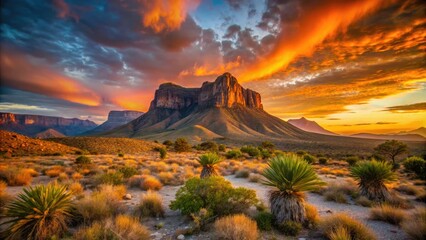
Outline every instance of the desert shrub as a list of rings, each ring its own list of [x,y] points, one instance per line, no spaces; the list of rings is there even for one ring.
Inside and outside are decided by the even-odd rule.
[[[330,240],[350,240],[351,238],[350,234],[346,228],[342,226],[341,226],[339,227],[338,227],[332,231],[331,232],[328,236]]]
[[[356,200],[355,198],[355,203],[358,205],[360,205],[364,207],[371,207],[373,204],[373,202],[366,197],[364,196],[359,196]]]
[[[296,155],[301,156],[308,154],[304,151],[300,150],[296,152]]]
[[[255,173],[250,173],[249,176],[249,181],[252,182],[258,182],[262,179],[262,175]]]
[[[274,215],[271,214],[273,213],[267,212],[260,212],[255,216],[254,220],[255,218],[257,225],[258,226],[260,230],[267,231],[271,231],[274,223]]]
[[[325,236],[326,236],[330,239],[333,232],[340,228],[346,228],[350,236],[350,239],[363,240],[373,240],[377,239],[377,238],[371,229],[370,229],[362,223],[352,218],[345,214],[340,213],[338,214],[334,214],[330,216],[323,218],[319,223],[319,228]]]
[[[310,227],[308,228],[312,228],[316,226],[318,226],[317,225],[319,221],[319,217],[317,209],[314,205],[309,204],[305,204],[305,211],[306,217],[305,226]]]
[[[254,157],[258,157],[260,154],[260,150],[257,148],[253,146],[249,145],[241,147],[240,151],[243,153],[247,153],[249,156]]]
[[[77,157],[75,161],[76,164],[91,164],[92,162],[92,160],[88,157],[83,155],[78,157]]]
[[[118,172],[122,173],[123,177],[125,178],[129,178],[134,175],[138,174],[138,170],[135,167],[131,166],[123,166],[118,169]]]
[[[58,181],[60,182],[64,182],[68,180],[69,178],[67,173],[63,172],[59,173],[58,177]]]
[[[348,203],[348,200],[346,195],[343,191],[338,188],[334,187],[329,187],[323,194],[325,200],[328,201],[333,201],[339,203]]]
[[[289,220],[281,223],[277,225],[278,230],[285,234],[285,235],[292,236],[297,236],[300,232],[302,229],[302,224],[294,221],[289,221]]]
[[[6,226],[10,224],[6,230],[7,234],[10,239],[47,239],[54,236],[61,237],[63,233],[67,230],[67,224],[73,215],[73,211],[72,196],[67,190],[65,186],[51,185],[39,185],[35,187],[24,188],[22,193],[19,194],[16,199],[6,206],[6,210],[5,217],[8,218],[4,223]]]
[[[140,188],[143,181],[145,177],[146,176],[140,175],[135,175],[131,177],[127,180],[127,182],[128,186],[133,187],[135,187]]]
[[[58,177],[64,170],[62,166],[54,166],[46,170],[45,171],[45,175],[49,176],[51,178]]]
[[[370,200],[379,201],[384,201],[389,199],[390,195],[388,190],[384,183],[395,180],[395,174],[392,170],[392,166],[385,162],[378,162],[373,160],[371,161],[364,161],[356,165],[351,168],[351,175],[358,181],[361,195],[368,197]]]
[[[240,187],[238,188],[233,188],[231,183],[223,178],[221,177],[213,176],[204,179],[194,178],[188,180],[183,187],[182,187],[177,191],[175,200],[171,202],[170,207],[173,210],[179,210],[184,214],[188,215],[192,213],[197,213],[202,208],[206,208],[212,215],[225,215],[244,212],[246,210],[251,206],[256,204],[258,202],[255,191]]]
[[[305,154],[304,156],[303,154],[303,159],[310,164],[314,164],[317,160],[318,159],[314,156],[309,154]]]
[[[124,157],[124,154],[122,153],[118,153],[117,156],[120,157]]]
[[[263,141],[260,146],[261,148],[269,150],[271,152],[273,152],[275,149],[275,144],[274,144],[271,142],[267,141]]]
[[[224,152],[226,149],[226,145],[224,144],[219,144],[218,149],[220,152]]]
[[[95,221],[99,221],[118,214],[124,210],[122,205],[121,200],[126,191],[124,186],[102,185],[99,189],[95,191],[89,196],[87,196],[77,201],[76,206],[77,212],[82,216],[84,223],[89,224]]]
[[[229,159],[237,159],[243,156],[242,155],[242,154],[240,150],[236,149],[237,150],[231,150],[226,153],[226,158]]]
[[[267,159],[271,157],[272,155],[272,153],[267,149],[261,149],[260,151],[260,155],[262,158],[263,159]]]
[[[403,221],[401,225],[404,231],[409,235],[411,239],[416,240],[421,240],[426,239],[426,208],[423,207],[414,212],[414,213]]]
[[[77,173],[73,173],[72,175],[72,179],[75,181],[78,181],[82,179],[83,177],[81,174],[76,172]]]
[[[78,182],[74,182],[72,183],[68,186],[68,190],[74,195],[80,195],[82,194],[84,190],[83,186],[79,183]]]
[[[159,148],[160,157],[161,159],[165,159],[167,156],[167,150],[164,148]]]
[[[148,191],[148,192],[141,195],[141,199],[139,204],[137,208],[140,217],[164,217],[165,210],[164,209],[162,203],[162,199],[161,195],[156,192],[149,190]]]
[[[215,165],[221,162],[222,162],[222,160],[220,156],[215,153],[208,153],[201,155],[197,160],[198,162],[203,168],[200,175],[201,178],[205,178],[211,176],[215,176],[219,175],[217,171],[216,170]]]
[[[407,184],[401,184],[403,185],[399,185],[396,189],[397,191],[402,192],[408,195],[418,195],[422,193],[422,190],[415,186]]]
[[[4,180],[9,186],[19,186],[30,185],[32,181],[32,176],[31,172],[27,169],[18,168],[14,167],[8,167],[0,170],[0,180]]]
[[[235,177],[238,178],[248,178],[250,174],[250,173],[247,169],[243,169],[241,170],[240,170],[235,173]]]
[[[416,174],[418,178],[426,180],[426,160],[423,159],[419,157],[417,157],[413,156],[415,157],[410,157],[406,159],[403,163],[404,166],[406,170],[412,172]]]
[[[385,204],[371,208],[370,213],[370,218],[374,220],[384,221],[392,224],[399,225],[407,216],[407,215],[404,210],[388,205]]]
[[[163,186],[162,184],[156,177],[152,176],[148,176],[144,178],[140,186],[143,190],[160,190]]]
[[[0,215],[2,214],[3,210],[3,208],[14,198],[6,192],[7,184],[6,182],[0,180]]]
[[[119,185],[123,183],[123,175],[122,173],[117,171],[118,172],[109,172],[100,174],[96,176],[95,175],[95,180],[96,184],[106,184],[115,185]]]
[[[201,150],[207,151],[218,152],[219,148],[219,145],[218,147],[217,143],[210,141],[206,141],[208,142],[204,142],[198,145],[198,149]]]
[[[349,156],[351,157],[347,157],[345,160],[350,166],[354,166],[359,160],[359,158],[355,156]]]
[[[165,140],[162,144],[168,147],[172,146],[173,144],[173,142],[169,140]]]
[[[140,224],[138,220],[126,215],[118,215],[113,219],[109,219],[104,222],[96,222],[89,226],[81,228],[74,234],[74,238],[78,240],[98,240],[105,239],[118,240],[122,239],[131,240],[147,240],[151,239],[149,230],[147,228]]]
[[[325,165],[327,164],[328,160],[328,159],[324,157],[320,157],[318,160],[320,164]]]
[[[230,240],[257,240],[259,235],[257,227],[256,222],[242,214],[227,216],[221,218],[216,221],[214,225],[215,229],[215,234],[219,239]]]
[[[191,150],[191,147],[188,142],[185,138],[177,138],[174,144],[174,150],[177,152],[187,152]]]
[[[162,184],[169,185],[171,185],[175,178],[175,174],[174,174],[171,172],[160,172],[158,175],[158,177]]]
[[[413,204],[409,201],[408,201],[395,192],[391,192],[389,196],[386,200],[385,203],[391,206],[404,209],[409,209],[413,208]]]

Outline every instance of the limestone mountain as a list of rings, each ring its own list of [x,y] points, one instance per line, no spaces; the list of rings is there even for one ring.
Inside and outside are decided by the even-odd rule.
[[[123,111],[110,111],[108,115],[108,120],[103,123],[95,128],[81,134],[82,135],[91,135],[111,130],[117,127],[128,123],[144,114],[143,112],[135,111],[130,111],[127,110]]]
[[[186,88],[170,83],[160,85],[147,113],[125,125],[99,135],[109,136],[147,138],[159,140],[164,139],[174,139],[178,137],[186,137],[192,140],[202,140],[220,138],[243,140],[276,139],[294,139],[313,140],[318,138],[317,134],[306,132],[280,119],[269,114],[263,110],[260,94],[252,90],[243,88],[230,73],[225,73],[212,82],[204,82],[200,88]]]
[[[58,132],[67,136],[71,136],[76,135],[94,128],[97,124],[89,120],[83,120],[75,118],[70,119],[66,118],[58,117],[36,115],[20,114],[8,113],[0,112],[0,129],[14,132],[29,136],[35,136],[40,133],[49,129],[52,129]]]
[[[303,117],[299,119],[288,119],[290,120],[286,121],[294,126],[299,128],[305,131],[328,135],[339,135],[337,134],[325,129],[317,123],[315,121],[311,121]]]

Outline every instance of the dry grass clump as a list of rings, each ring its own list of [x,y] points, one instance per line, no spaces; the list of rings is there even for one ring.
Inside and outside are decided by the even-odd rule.
[[[308,204],[306,202],[305,206],[306,222],[306,226],[310,228],[312,228],[316,226],[319,222],[319,217],[317,209],[314,205]]]
[[[339,231],[339,228],[346,228],[350,236],[351,237],[347,239],[371,240],[375,240],[377,238],[371,229],[370,229],[362,223],[352,218],[347,215],[342,213],[338,213],[324,218],[319,222],[319,228],[326,237],[330,239],[336,231]]]
[[[6,180],[7,184],[10,186],[19,186],[30,185],[32,181],[32,180],[35,170],[31,169],[26,169],[14,167],[5,167],[0,170],[0,179],[2,179]]]
[[[386,204],[382,204],[381,206],[378,206],[371,208],[370,213],[370,219],[375,220],[384,221],[395,225],[399,225],[406,217],[407,219],[407,215],[405,211],[399,208],[394,207]]]
[[[333,183],[323,190],[323,195],[325,200],[328,201],[333,201],[339,203],[348,203],[348,195],[354,197],[358,194],[356,185],[352,182],[348,180],[347,179],[346,183],[336,184]]]
[[[413,185],[405,184],[401,184],[403,185],[399,185],[396,189],[398,191],[404,193],[408,195],[415,195],[417,196],[424,192],[422,190],[422,189]]]
[[[83,175],[77,172],[75,173],[73,173],[72,176],[71,176],[74,181],[80,181],[83,177]]]
[[[158,175],[159,180],[165,185],[172,185],[172,184],[174,180],[174,174],[171,172],[160,172]]]
[[[160,190],[163,186],[161,182],[156,178],[153,176],[148,176],[144,178],[143,181],[140,186],[143,190]]]
[[[148,190],[148,192],[141,195],[141,200],[138,206],[138,210],[140,217],[164,217],[165,210],[164,209],[162,203],[162,199],[161,195],[154,191],[150,190]]]
[[[249,182],[258,182],[262,179],[262,175],[255,173],[250,173],[249,177],[247,178],[249,178]]]
[[[361,197],[358,197],[355,201],[356,204],[364,207],[371,207],[373,205],[373,201],[369,200],[368,198],[364,196],[359,196]]]
[[[104,222],[96,222],[88,227],[84,227],[80,229],[74,234],[74,238],[78,240],[107,239],[115,239],[138,240],[146,240],[151,239],[149,230],[147,228],[140,224],[138,220],[126,215],[119,215],[113,219],[109,219]]]
[[[243,170],[240,170],[235,173],[235,177],[238,178],[248,178],[250,174],[249,170],[245,169],[241,169]]]
[[[71,183],[68,187],[68,188],[72,193],[74,195],[79,195],[83,194],[84,189],[82,185],[78,182],[75,182]]]
[[[328,236],[330,240],[350,240],[351,238],[351,237],[346,227],[340,226],[332,231]]]
[[[335,168],[327,166],[328,167],[320,167],[317,171],[321,174],[328,175],[341,176],[339,177],[347,176],[349,175],[349,171],[347,169],[343,168]]]
[[[7,184],[6,182],[0,180],[0,214],[2,213],[3,209],[9,201],[13,199],[13,197],[6,192]]]
[[[425,209],[424,207],[419,209],[414,213],[403,221],[401,225],[404,231],[414,240],[421,240],[426,239],[426,207]]]
[[[83,220],[86,224],[91,223],[95,221],[104,219],[118,214],[123,211],[123,206],[120,201],[125,193],[125,186],[119,186],[103,185],[98,190],[94,192],[89,196],[83,198],[77,202],[76,207],[77,211],[83,216]]]
[[[214,225],[215,229],[215,234],[219,239],[230,240],[257,240],[259,235],[256,222],[247,217],[243,214],[238,214],[236,215],[228,216],[221,218],[216,221]]]
[[[405,209],[409,209],[413,208],[413,206],[411,202],[397,194],[398,193],[392,192],[391,192],[390,196],[387,200],[386,203],[389,205],[400,208]]]
[[[51,178],[57,177],[62,173],[64,172],[64,168],[61,166],[54,166],[50,168],[45,171],[45,175],[49,176]]]

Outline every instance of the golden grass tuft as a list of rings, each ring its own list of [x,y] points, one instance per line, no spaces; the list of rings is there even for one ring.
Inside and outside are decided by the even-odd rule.
[[[351,239],[373,240],[377,239],[373,231],[366,226],[362,223],[352,218],[347,215],[342,213],[338,213],[324,218],[319,222],[319,228],[326,237],[330,239],[330,237],[334,232],[340,228],[346,228],[350,235]]]
[[[54,166],[45,171],[45,175],[49,176],[51,178],[57,177],[62,173],[64,172],[64,168],[61,166]]]
[[[403,220],[407,218],[407,216],[406,212],[402,209],[392,206],[385,204],[371,208],[370,213],[370,219],[375,220],[377,220],[387,222],[395,225],[399,225]]]
[[[72,193],[74,195],[81,195],[83,193],[84,189],[82,185],[78,182],[75,182],[71,183],[68,187],[68,188]]]
[[[153,176],[148,176],[143,179],[143,181],[140,187],[144,190],[160,190],[163,186],[161,182],[156,178]]]
[[[346,228],[342,226],[340,226],[332,231],[328,236],[330,240],[350,240],[351,238],[350,234]]]
[[[148,192],[141,195],[141,199],[139,205],[138,204],[138,209],[140,217],[164,217],[165,210],[164,209],[162,203],[162,199],[161,195],[154,191],[150,190],[148,190]]]
[[[83,177],[83,175],[77,172],[72,174],[72,179],[75,181],[80,181]]]
[[[409,217],[404,220],[401,225],[404,231],[409,235],[411,239],[416,240],[421,240],[426,239],[426,207],[425,209],[424,207],[417,210]]]
[[[249,218],[243,214],[236,214],[238,215],[226,216],[217,220],[214,225],[215,230],[215,234],[219,239],[230,240],[254,240],[258,239],[259,234],[256,222]]]
[[[11,186],[21,186],[30,185],[32,181],[32,175],[34,174],[35,170],[31,169],[26,169],[9,166],[9,167],[2,168],[0,171],[0,177],[1,179],[5,179],[8,185]]]
[[[306,213],[307,226],[311,228],[316,226],[319,222],[319,217],[317,209],[314,205],[309,204],[305,204],[305,215]]]

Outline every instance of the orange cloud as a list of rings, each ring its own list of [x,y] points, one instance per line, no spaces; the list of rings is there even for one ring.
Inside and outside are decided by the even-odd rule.
[[[386,5],[393,2],[392,0],[370,0],[348,1],[330,1],[321,1],[321,5],[317,5],[303,10],[300,18],[293,22],[281,24],[281,33],[278,35],[276,44],[271,52],[253,64],[246,67],[242,72],[240,79],[244,81],[248,81],[272,75],[287,66],[295,59],[300,56],[311,54],[315,47],[329,37],[336,35],[336,33],[343,31],[352,23]]]
[[[200,1],[198,0],[170,0],[172,1],[164,0],[141,0],[142,9],[143,13],[142,20],[143,25],[152,29],[156,32],[161,32],[165,30],[174,30],[179,29],[180,25],[184,22],[189,11],[193,10],[199,5]]]
[[[95,92],[76,80],[61,74],[50,68],[47,64],[39,59],[31,58],[31,59],[24,55],[16,53],[2,52],[0,64],[1,77],[5,85],[21,90],[33,92],[76,103],[92,106],[97,106],[101,104],[101,99]]]
[[[71,10],[69,5],[63,0],[53,0],[53,3],[58,13],[58,17],[63,18],[71,17],[72,18],[77,21],[79,20],[79,16]]]
[[[181,72],[180,71],[179,77],[188,76],[195,76],[199,77],[204,76],[215,76],[223,74],[223,73],[236,68],[240,66],[241,64],[241,57],[237,57],[236,61],[225,63],[227,64],[220,64],[215,66],[217,67],[212,67],[207,65],[203,65],[199,66],[196,63],[193,68],[189,70],[185,70]]]

